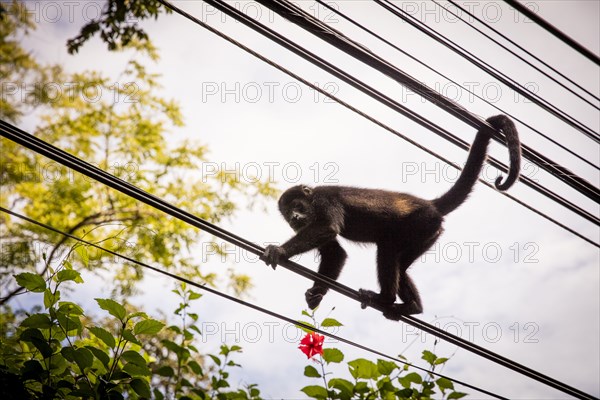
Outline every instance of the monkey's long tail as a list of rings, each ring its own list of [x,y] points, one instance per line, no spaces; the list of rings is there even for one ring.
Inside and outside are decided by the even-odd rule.
[[[486,158],[487,152],[487,148],[491,138],[485,131],[479,130],[476,136],[469,153],[466,164],[457,181],[451,189],[443,195],[432,202],[441,214],[445,215],[453,211],[457,208],[467,199],[473,188],[478,178]],[[498,190],[504,191],[511,187],[519,177],[521,158],[521,148],[517,130],[515,125],[509,118],[504,115],[497,115],[487,119],[488,123],[498,130],[502,130],[506,138],[509,151],[510,163],[509,173],[503,184],[501,176],[496,179],[495,185]]]

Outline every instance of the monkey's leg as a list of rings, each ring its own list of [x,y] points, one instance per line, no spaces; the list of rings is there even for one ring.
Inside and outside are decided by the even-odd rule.
[[[422,302],[417,288],[413,281],[407,273],[408,268],[426,251],[435,243],[441,233],[441,229],[427,240],[423,241],[420,245],[410,247],[410,250],[403,253],[400,257],[400,266],[398,294],[403,302],[402,304],[394,304],[384,312],[384,316],[389,319],[397,320],[404,315],[418,314],[423,312]]]
[[[333,240],[318,248],[321,258],[318,273],[336,281],[340,274],[346,260],[347,254],[337,240]],[[314,284],[305,294],[306,301],[310,309],[316,308],[320,303],[328,290],[326,286],[316,280]]]
[[[381,290],[379,294],[368,290],[360,289],[359,294],[361,298],[362,308],[376,304],[380,306],[387,307],[395,302],[398,291],[399,274],[398,251],[395,243],[390,243],[384,242],[378,244],[377,257],[377,265],[378,279]]]

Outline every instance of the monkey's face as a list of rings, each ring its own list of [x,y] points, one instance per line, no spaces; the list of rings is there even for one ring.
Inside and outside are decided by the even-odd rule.
[[[312,190],[305,186],[296,186],[287,190],[281,197],[279,201],[279,207],[280,211],[290,226],[294,231],[298,231],[310,223],[313,218],[313,209],[311,201],[312,194]]]

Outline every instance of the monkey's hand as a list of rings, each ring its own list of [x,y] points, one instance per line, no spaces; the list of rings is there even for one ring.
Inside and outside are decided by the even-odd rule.
[[[287,255],[283,247],[274,245],[270,245],[266,247],[264,254],[259,258],[263,261],[268,265],[275,269],[281,259],[286,259]]]
[[[323,298],[323,297],[327,291],[327,288],[323,288],[318,286],[314,286],[310,288],[305,292],[305,298],[308,306],[312,311],[319,305]]]

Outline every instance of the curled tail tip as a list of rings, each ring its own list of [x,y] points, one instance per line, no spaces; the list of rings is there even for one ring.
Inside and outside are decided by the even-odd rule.
[[[521,154],[521,147],[517,129],[513,121],[505,115],[501,114],[489,118],[485,120],[495,128],[503,131],[509,151],[510,157],[510,164],[509,173],[503,183],[503,176],[498,177],[494,183],[497,190],[504,191],[510,188],[518,179],[520,174]]]
[[[502,176],[497,177],[494,184],[497,190],[504,191],[508,190],[517,180],[519,175],[518,176],[518,172],[516,176],[512,176],[510,175],[506,178],[504,182],[502,182],[503,178]]]

